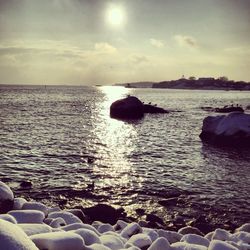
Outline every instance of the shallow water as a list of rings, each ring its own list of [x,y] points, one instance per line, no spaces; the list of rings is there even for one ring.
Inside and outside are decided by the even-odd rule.
[[[250,92],[221,91],[179,90],[155,89],[131,89],[120,87],[96,87],[20,86],[0,86],[0,146],[1,150],[0,159],[1,174],[0,179],[7,182],[18,193],[27,194],[33,198],[49,200],[56,196],[69,198],[74,202],[82,202],[102,201],[129,207],[138,204],[151,211],[160,207],[157,200],[169,197],[171,193],[176,192],[187,195],[191,204],[204,204],[218,208],[222,211],[234,211],[240,215],[243,221],[249,219],[249,208],[250,180],[249,176],[250,160],[249,149],[240,149],[218,148],[204,144],[199,139],[203,118],[212,114],[199,108],[206,106],[219,107],[229,104],[239,104],[244,107],[250,104]],[[175,111],[168,114],[146,115],[142,120],[134,122],[124,122],[109,118],[109,106],[115,100],[128,94],[138,96],[142,101],[156,103],[161,107]],[[24,180],[31,180],[34,187],[30,190],[20,189],[19,183]]]

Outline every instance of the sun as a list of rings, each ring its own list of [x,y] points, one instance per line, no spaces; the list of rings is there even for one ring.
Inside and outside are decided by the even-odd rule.
[[[114,27],[120,27],[124,25],[125,21],[125,11],[123,7],[119,5],[110,5],[107,10],[106,15],[106,19],[109,25],[113,26]]]

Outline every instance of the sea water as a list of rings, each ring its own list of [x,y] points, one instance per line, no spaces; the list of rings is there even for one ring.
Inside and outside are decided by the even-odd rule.
[[[201,107],[222,107],[226,105],[237,104],[245,107],[250,104],[250,92],[238,91],[192,90],[150,89],[137,89],[109,86],[92,87],[80,86],[13,86],[1,85],[0,93],[0,179],[8,183],[15,192],[34,199],[53,203],[64,199],[74,204],[93,202],[107,202],[129,208],[142,207],[150,211],[156,210],[166,214],[157,201],[171,197],[183,197],[185,201],[183,205],[191,211],[195,208],[204,212],[216,208],[227,217],[228,212],[244,221],[249,220],[250,168],[250,149],[219,148],[202,143],[199,137],[203,119],[209,115],[219,115],[201,109]],[[167,114],[148,114],[141,120],[127,122],[113,119],[109,115],[109,107],[113,101],[128,95],[136,96],[146,103],[150,102],[171,111]],[[21,181],[31,181],[33,185],[31,189],[20,188]]]

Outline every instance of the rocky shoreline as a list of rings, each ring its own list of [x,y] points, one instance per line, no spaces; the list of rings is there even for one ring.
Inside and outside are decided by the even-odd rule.
[[[86,220],[90,223],[96,220],[113,224],[120,219],[129,223],[134,222],[140,223],[151,228],[162,229],[177,231],[181,228],[187,226],[193,226],[197,228],[204,234],[216,229],[221,228],[232,232],[246,221],[250,221],[250,215],[246,205],[244,210],[242,206],[240,215],[236,208],[227,209],[218,204],[212,205],[204,199],[198,200],[199,195],[191,192],[173,190],[166,193],[162,197],[146,197],[144,201],[138,199],[131,204],[115,203],[108,197],[97,191],[91,189],[90,187],[83,190],[65,189],[49,193],[36,190],[32,187],[32,183],[21,183],[19,189],[15,190],[15,194],[19,197],[22,197],[29,201],[38,201],[50,206],[57,206],[63,209],[81,209],[86,216]],[[101,218],[100,215],[100,205],[102,209]]]
[[[146,214],[146,221],[131,222],[122,208],[117,209],[107,204],[101,204],[88,208],[79,207],[72,209],[62,209],[58,207],[50,207],[40,202],[30,201],[20,197],[16,198],[10,188],[4,183],[0,181],[0,234],[1,250],[35,250],[39,249],[58,250],[112,250],[120,249],[141,250],[180,250],[184,249],[195,250],[250,250],[250,223],[246,223],[231,232],[220,228],[215,229],[205,233],[194,226],[184,226],[178,230],[172,230],[164,229],[160,218],[153,214]],[[137,209],[136,214],[144,216],[146,212],[142,209]]]

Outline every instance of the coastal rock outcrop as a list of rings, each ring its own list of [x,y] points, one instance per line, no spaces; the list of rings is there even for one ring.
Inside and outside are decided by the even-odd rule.
[[[243,146],[250,146],[250,114],[246,114],[241,112],[233,112],[227,115],[214,116],[210,116],[206,117],[203,121],[202,131],[199,137],[204,141],[219,145]]]
[[[112,118],[121,119],[139,119],[143,118],[144,114],[147,113],[168,113],[168,111],[162,108],[149,104],[145,104],[138,99],[137,97],[133,96],[129,96],[123,99],[120,99],[112,103],[110,107],[110,115]]]

